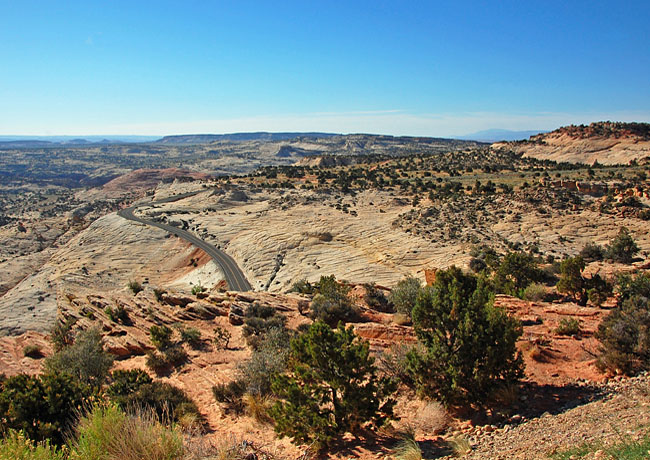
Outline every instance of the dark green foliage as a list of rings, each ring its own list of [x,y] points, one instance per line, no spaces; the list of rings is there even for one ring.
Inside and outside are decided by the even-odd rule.
[[[33,440],[38,441],[49,439],[56,444],[61,444],[67,431],[76,418],[78,409],[82,407],[86,399],[90,394],[90,388],[77,382],[75,378],[66,374],[53,374],[49,373],[39,376],[18,375],[0,381],[0,432],[5,433],[8,429],[22,430]]]
[[[374,283],[365,283],[364,286],[366,292],[364,296],[364,300],[368,307],[381,312],[393,312],[394,310],[386,297],[383,292],[376,287]]]
[[[478,273],[486,269],[493,271],[500,265],[500,256],[494,249],[487,246],[476,246],[478,247],[473,247],[470,253],[471,258],[469,264],[471,270]]]
[[[294,292],[307,295],[312,295],[314,292],[314,286],[305,279],[301,279],[293,283],[289,291],[290,292]]]
[[[559,323],[558,327],[555,330],[556,333],[560,335],[571,336],[580,334],[581,328],[579,320],[575,318],[562,318]]]
[[[286,317],[277,313],[275,308],[268,306],[262,306],[258,304],[253,304],[247,308],[245,315],[246,318],[242,329],[242,333],[245,338],[248,345],[255,349],[259,346],[268,332],[273,329],[285,329]]]
[[[275,422],[275,428],[279,435],[291,437],[295,443],[312,443],[318,447],[322,447],[335,436],[347,432],[355,432],[363,426],[375,427],[392,417],[394,402],[390,397],[396,386],[386,378],[379,378],[373,359],[370,355],[368,343],[359,339],[354,333],[352,327],[345,329],[340,325],[335,331],[321,321],[312,324],[308,331],[292,340],[288,371],[275,379],[272,386],[273,392],[280,398],[268,412]]]
[[[633,375],[641,371],[650,370],[650,275],[641,273],[634,277],[627,275],[619,277],[619,306],[608,315],[599,326],[595,337],[601,342],[600,353],[598,363],[599,368],[604,371],[621,372],[629,375]]]
[[[108,353],[103,350],[101,333],[95,328],[80,332],[77,336],[73,344],[68,346],[46,359],[45,364],[45,368],[52,373],[67,373],[85,383],[95,387],[101,386],[105,381],[109,370],[113,363],[113,359]]]
[[[140,283],[134,280],[131,280],[127,285],[128,287],[133,293],[135,295],[142,291],[143,289]]]
[[[162,353],[158,352],[150,352],[147,354],[146,363],[148,367],[158,374],[162,374],[170,370],[171,368],[180,366],[187,362],[188,356],[184,349],[179,345],[176,345],[166,348]]]
[[[149,332],[152,344],[159,350],[163,351],[173,346],[173,343],[171,339],[173,333],[172,329],[165,325],[159,326],[155,325],[150,327]]]
[[[127,309],[123,305],[119,305],[114,309],[108,305],[105,309],[105,312],[111,321],[127,325],[130,324],[130,320]]]
[[[587,282],[587,291],[588,299],[593,305],[599,306],[611,295],[613,291],[613,287],[611,283],[601,277],[597,274],[594,274],[591,279],[586,280]]]
[[[67,346],[72,344],[74,340],[74,336],[72,329],[77,320],[73,318],[69,318],[64,321],[57,321],[51,332],[50,339],[54,347],[54,351],[59,351]]]
[[[166,292],[165,290],[158,288],[154,288],[153,291],[155,297],[158,302],[162,302],[162,297]]]
[[[136,369],[128,371],[116,371],[112,373],[113,383],[106,389],[106,394],[124,410],[129,411],[137,411],[143,409],[152,409],[161,420],[176,422],[185,414],[191,414],[200,416],[198,409],[193,401],[188,397],[184,391],[170,384],[152,380],[143,370]]]
[[[338,283],[333,275],[328,276],[321,276],[317,289],[319,293],[312,299],[310,317],[315,320],[324,322],[334,328],[340,322],[345,323],[354,321],[358,319],[358,312],[354,307],[351,300],[348,296],[349,288],[343,284]]]
[[[115,400],[119,397],[124,397],[138,390],[140,387],[153,381],[149,375],[144,371],[140,369],[134,369],[132,370],[117,370],[111,373],[111,377],[112,383],[106,388],[106,393],[111,399]]]
[[[259,346],[253,352],[250,359],[244,363],[240,368],[241,376],[241,380],[246,383],[247,392],[256,395],[266,395],[271,393],[271,384],[275,376],[283,372],[286,368],[289,351],[289,345],[292,334],[289,330],[282,328],[273,328],[266,333]]]
[[[496,270],[494,280],[495,286],[498,292],[510,295],[521,297],[525,288],[531,283],[543,281],[544,277],[543,271],[538,268],[537,262],[533,256],[522,252],[510,252],[504,256]]]
[[[247,385],[243,380],[239,379],[225,384],[218,384],[212,387],[213,394],[216,401],[225,405],[227,409],[236,413],[242,413],[244,406],[242,398],[246,391]]]
[[[201,333],[198,329],[194,328],[187,328],[179,327],[181,342],[186,343],[193,349],[200,349],[203,345]]]
[[[602,246],[594,243],[587,243],[580,252],[579,256],[583,258],[586,262],[599,261],[603,260],[605,255],[605,251]]]
[[[397,312],[411,317],[411,312],[414,306],[418,296],[422,289],[422,284],[420,280],[411,276],[407,276],[398,282],[396,286],[390,291],[389,298],[390,302],[394,305]]]
[[[640,250],[636,243],[626,228],[622,227],[617,235],[606,248],[606,257],[612,261],[628,264],[632,262],[635,256]]]
[[[493,306],[493,295],[484,278],[464,273],[455,266],[447,270],[438,272],[434,286],[425,289],[419,297],[413,312],[413,321],[416,334],[425,351],[411,350],[408,355],[409,371],[421,395],[437,398],[447,404],[462,403],[480,403],[486,400],[493,391],[503,386],[516,381],[523,375],[523,361],[516,348],[516,341],[523,331],[519,321],[510,317],[501,309]]]
[[[587,299],[586,282],[582,275],[582,272],[585,268],[585,263],[581,256],[570,258],[568,258],[561,263],[560,270],[560,279],[556,286],[558,292],[565,293],[571,295],[576,302],[580,305],[586,305]]]

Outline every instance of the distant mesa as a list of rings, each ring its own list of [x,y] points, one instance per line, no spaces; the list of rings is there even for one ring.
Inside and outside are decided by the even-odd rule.
[[[155,142],[165,144],[203,144],[221,141],[239,142],[252,141],[276,141],[289,140],[297,138],[325,138],[337,136],[340,134],[312,132],[282,132],[278,133],[262,132],[252,132],[248,133],[214,134],[173,135],[164,137]]]
[[[560,128],[553,131],[532,136],[527,140],[512,142],[498,142],[491,145],[493,149],[509,149],[526,156],[546,160],[561,162],[592,164],[596,162],[607,165],[616,164],[627,164],[632,161],[645,161],[650,158],[650,123],[635,123],[613,122],[608,121],[592,123],[588,125],[572,125]]]
[[[145,191],[156,187],[159,183],[176,180],[206,180],[212,177],[207,174],[176,168],[168,168],[164,169],[139,169],[118,177],[104,184],[103,190],[128,191]]]
[[[528,139],[530,137],[545,132],[542,130],[534,130],[518,131],[499,129],[489,129],[481,131],[457,137],[457,139],[464,140],[471,140],[481,142],[486,142],[490,143],[502,141],[512,141]]]

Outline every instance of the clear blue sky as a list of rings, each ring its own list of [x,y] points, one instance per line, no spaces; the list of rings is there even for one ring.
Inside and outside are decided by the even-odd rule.
[[[0,134],[155,134],[249,131],[326,131],[451,136],[489,128],[521,129],[551,129],[560,125],[604,119],[650,121],[650,1],[640,1],[322,1],[91,1],[58,1],[0,0]]]

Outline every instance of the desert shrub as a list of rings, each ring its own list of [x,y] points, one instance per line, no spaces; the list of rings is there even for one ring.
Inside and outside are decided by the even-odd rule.
[[[0,383],[0,432],[4,433],[11,429],[24,431],[31,440],[40,441],[49,439],[56,444],[62,443],[65,433],[71,426],[75,418],[76,410],[82,406],[91,393],[90,388],[86,385],[76,382],[72,375],[47,373],[40,376],[30,376],[22,374],[7,378]]]
[[[373,282],[364,284],[365,291],[364,300],[368,307],[381,312],[392,312],[393,310],[392,306],[382,291],[377,288]]]
[[[256,395],[268,395],[271,391],[271,384],[276,375],[283,372],[286,369],[289,352],[289,343],[292,335],[285,329],[274,328],[267,333],[256,350],[251,354],[251,358],[239,367],[241,378],[246,384],[246,389],[248,393]]]
[[[494,272],[500,263],[500,256],[493,248],[486,246],[476,246],[471,249],[470,254],[471,258],[469,264],[471,270],[477,273],[487,269]]]
[[[564,335],[568,336],[577,335],[581,333],[581,328],[579,320],[575,318],[562,318],[559,323],[559,324],[555,330],[556,333],[560,335]]]
[[[386,375],[397,381],[402,383],[411,388],[414,388],[414,383],[409,372],[408,363],[408,354],[412,347],[405,344],[392,344],[389,349],[380,354],[378,358],[379,369]]]
[[[510,252],[504,256],[495,272],[494,281],[496,290],[501,293],[515,296],[522,297],[524,289],[531,283],[543,281],[544,277],[543,271],[539,269],[535,258],[528,254],[521,252]]]
[[[195,285],[194,285],[191,290],[191,291],[193,295],[197,295],[200,294],[206,290],[206,288],[204,288],[200,283]]]
[[[422,284],[420,280],[411,276],[407,276],[398,282],[396,286],[390,291],[389,298],[390,302],[395,306],[395,310],[399,313],[407,315],[410,319],[411,316],[411,312],[415,304],[417,297],[422,289]]]
[[[614,310],[602,321],[597,330],[596,337],[601,343],[600,352],[597,364],[601,370],[633,375],[641,371],[650,369],[650,274],[638,274],[635,278],[628,275],[619,277],[619,306]]]
[[[312,295],[314,292],[314,286],[305,279],[300,279],[292,284],[291,288],[290,288],[289,292],[294,292],[307,295]]]
[[[413,349],[408,353],[409,371],[418,390],[422,395],[436,398],[446,404],[461,403],[481,403],[497,388],[517,381],[523,374],[523,361],[516,348],[516,341],[523,331],[520,322],[510,316],[503,310],[493,306],[493,293],[488,287],[484,278],[464,273],[456,267],[438,272],[433,286],[424,290],[418,298],[413,313],[414,328],[419,341],[424,348],[424,352]]]
[[[605,255],[605,251],[603,247],[595,243],[589,242],[591,243],[587,243],[579,253],[579,256],[583,258],[584,261],[589,262],[595,261],[599,261],[603,260]]]
[[[134,295],[135,295],[142,291],[143,289],[141,285],[138,281],[132,280],[130,281],[129,281],[127,285]]]
[[[149,375],[144,371],[140,369],[134,369],[130,370],[117,370],[111,373],[111,378],[112,382],[106,389],[106,394],[113,399],[120,396],[126,396],[131,393],[138,390],[141,386],[152,382],[153,381]]]
[[[228,349],[229,342],[232,336],[230,332],[223,328],[218,326],[214,330],[214,334],[215,336],[213,340],[215,345],[218,348]]]
[[[237,413],[241,413],[244,408],[243,400],[242,399],[246,391],[247,384],[243,380],[237,379],[226,383],[218,384],[212,387],[212,390],[215,400],[220,403],[224,404],[227,410]]]
[[[271,407],[271,400],[268,396],[264,396],[259,394],[246,393],[243,397],[244,410],[246,414],[254,418],[258,423],[267,424],[273,422],[269,415],[269,411]]]
[[[59,351],[67,346],[72,344],[74,340],[74,336],[72,329],[77,320],[73,318],[69,318],[64,321],[60,319],[51,330],[50,339],[54,347],[54,351]]]
[[[259,346],[268,332],[273,329],[285,329],[286,317],[277,313],[275,308],[268,306],[262,306],[258,304],[253,304],[246,309],[245,316],[244,325],[242,329],[242,333],[248,345],[255,349]]]
[[[345,323],[354,321],[358,319],[358,312],[354,307],[351,300],[348,296],[349,288],[343,284],[339,284],[334,276],[321,276],[318,286],[318,294],[313,298],[310,309],[310,316],[313,320],[322,321],[334,328],[340,322]]]
[[[613,291],[613,287],[611,283],[601,277],[597,273],[587,280],[587,292],[588,300],[594,305],[599,306],[611,295]]]
[[[94,328],[79,333],[76,338],[73,344],[66,347],[45,360],[45,367],[49,372],[58,373],[67,373],[83,382],[91,385],[97,387],[101,386],[105,381],[109,370],[113,362],[111,355],[104,351],[103,347],[101,333],[98,329]]]
[[[147,353],[146,363],[149,368],[158,374],[162,374],[170,370],[171,368],[180,366],[187,362],[188,356],[181,346],[177,345],[168,348],[162,352],[151,352]]]
[[[130,320],[127,309],[122,305],[116,305],[118,306],[114,309],[108,305],[104,311],[107,315],[111,321],[118,323],[125,324],[129,324]]]
[[[163,425],[154,414],[144,411],[137,414],[127,414],[114,405],[107,407],[97,407],[89,414],[81,418],[75,432],[75,440],[71,444],[71,451],[70,460],[101,460],[124,459],[161,460],[182,460],[184,453],[183,436],[176,428]]]
[[[39,359],[43,357],[43,354],[40,347],[37,345],[29,344],[31,345],[26,345],[23,349],[23,355],[30,358],[35,359]]]
[[[635,256],[640,250],[636,243],[630,234],[626,227],[622,227],[617,235],[606,248],[606,257],[612,261],[628,264],[632,262]]]
[[[159,350],[163,351],[173,346],[173,342],[171,339],[173,333],[172,329],[165,325],[160,326],[154,325],[149,328],[149,333],[152,344]]]
[[[161,301],[162,303],[162,297],[166,292],[165,290],[158,288],[154,288],[153,291],[155,299],[160,303]]]
[[[576,302],[580,305],[586,305],[587,298],[586,287],[586,282],[582,275],[585,265],[584,260],[579,256],[571,258],[568,258],[561,263],[560,272],[561,276],[556,286],[558,292],[565,293],[571,295]]]
[[[186,343],[193,349],[199,349],[203,346],[201,333],[198,329],[194,328],[187,328],[179,327],[178,331],[179,330],[181,342]]]
[[[335,331],[328,325],[319,321],[312,324],[309,330],[292,340],[288,371],[275,378],[272,386],[273,392],[280,398],[268,412],[275,422],[275,429],[280,436],[288,436],[296,443],[311,443],[321,448],[334,436],[347,432],[355,432],[363,426],[373,427],[392,417],[394,402],[390,397],[396,386],[386,377],[379,378],[373,359],[370,355],[368,343],[359,339],[354,333],[352,327],[345,329],[340,325]]]
[[[23,432],[17,432],[12,430],[0,439],[0,458],[8,460],[65,460],[67,457],[64,451],[50,444],[49,440],[37,443],[27,438]]]
[[[524,289],[523,294],[523,298],[530,301],[542,301],[545,297],[547,293],[545,286],[539,283],[532,283]]]

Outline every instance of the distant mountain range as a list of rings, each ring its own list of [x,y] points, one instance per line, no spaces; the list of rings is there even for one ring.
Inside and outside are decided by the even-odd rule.
[[[527,139],[531,136],[546,132],[542,130],[516,131],[500,129],[489,129],[457,137],[455,137],[456,139],[467,140],[472,140],[482,142],[487,142],[512,141]]]
[[[229,141],[233,142],[252,141],[279,141],[293,139],[300,137],[309,138],[330,138],[341,134],[314,132],[281,132],[277,133],[263,132],[245,132],[244,133],[214,134],[171,135],[155,141],[158,143],[171,144],[200,144],[218,141]]]
[[[149,142],[160,138],[156,136],[123,135],[109,136],[31,136],[0,135],[0,147],[5,148],[32,148],[55,147],[63,145],[78,145],[101,144],[132,143]]]

